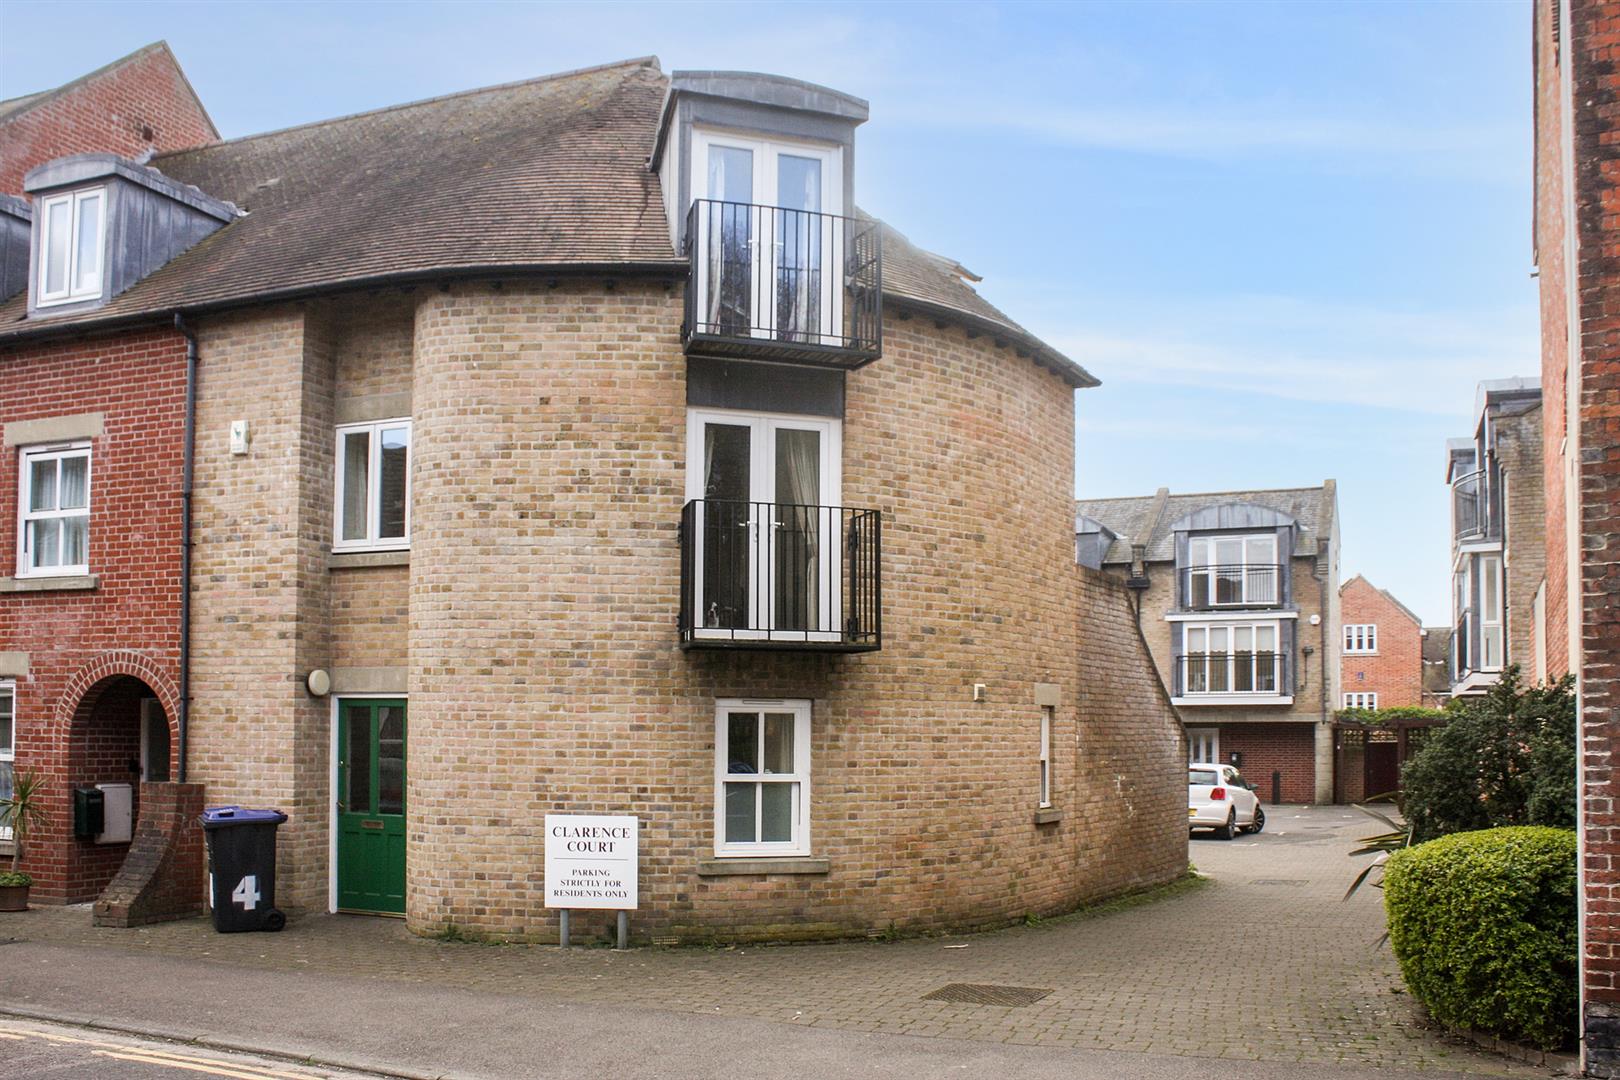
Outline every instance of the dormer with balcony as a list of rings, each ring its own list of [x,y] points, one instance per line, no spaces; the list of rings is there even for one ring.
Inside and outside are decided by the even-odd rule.
[[[660,178],[673,245],[689,262],[682,339],[688,355],[770,361],[844,369],[858,368],[881,356],[882,290],[881,234],[877,221],[857,215],[854,200],[855,128],[868,118],[867,102],[839,92],[784,77],[740,72],[674,72],[650,161]]]
[[[102,306],[236,217],[235,207],[175,181],[154,169],[111,154],[93,153],[57,159],[30,170],[23,184],[32,201],[27,279],[28,315],[31,319],[79,313]]]

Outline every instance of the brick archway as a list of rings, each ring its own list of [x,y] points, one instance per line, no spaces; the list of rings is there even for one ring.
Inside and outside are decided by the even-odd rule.
[[[157,696],[169,724],[171,739],[178,739],[178,690],[158,662],[145,654],[131,650],[112,650],[98,655],[70,678],[58,701],[56,721],[59,731],[71,734],[77,721],[82,721],[94,704],[95,697],[92,691],[118,677],[130,677],[140,680]]]

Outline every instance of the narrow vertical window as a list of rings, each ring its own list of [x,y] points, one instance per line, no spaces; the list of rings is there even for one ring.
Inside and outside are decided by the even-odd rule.
[[[45,305],[99,298],[102,288],[106,189],[96,188],[44,198],[41,204],[41,231],[38,255],[38,281],[36,303]]]
[[[16,733],[15,683],[8,681],[0,681],[0,799],[10,798],[13,792],[13,775]],[[11,828],[6,825],[0,825],[0,839],[11,839]]]
[[[411,422],[407,418],[344,426],[337,429],[334,529],[334,550],[388,550],[409,547]]]
[[[88,574],[88,540],[90,509],[90,446],[87,442],[31,448],[21,452],[20,513],[18,575],[24,576]]]
[[[1054,715],[1054,709],[1050,706],[1043,706],[1040,723],[1039,758],[1039,808],[1049,808],[1052,804],[1051,761],[1051,744]]]

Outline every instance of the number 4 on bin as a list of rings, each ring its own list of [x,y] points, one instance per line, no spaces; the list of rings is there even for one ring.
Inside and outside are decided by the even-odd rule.
[[[258,890],[256,875],[247,875],[241,879],[231,895],[232,901],[238,904],[246,911],[255,911],[262,896]]]

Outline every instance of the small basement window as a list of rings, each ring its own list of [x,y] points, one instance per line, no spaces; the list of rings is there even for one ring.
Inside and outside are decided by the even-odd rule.
[[[41,201],[37,306],[67,303],[99,298],[102,292],[106,189],[100,187],[47,197]]]

